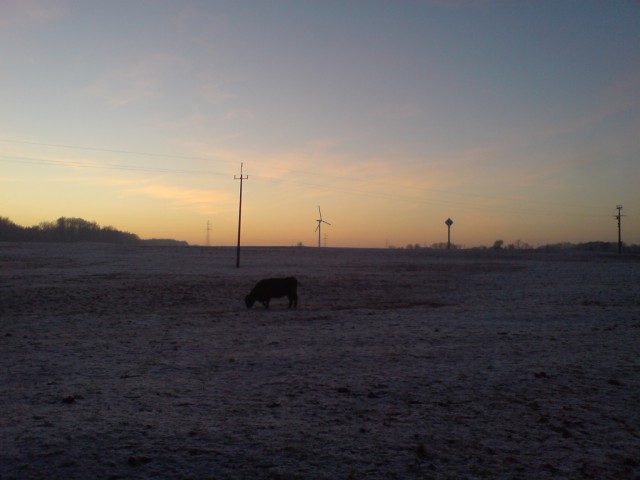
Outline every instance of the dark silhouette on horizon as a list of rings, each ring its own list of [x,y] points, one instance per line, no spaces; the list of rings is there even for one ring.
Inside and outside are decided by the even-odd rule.
[[[112,227],[101,227],[95,222],[90,222],[80,218],[72,218],[60,217],[54,222],[41,222],[38,226],[26,227],[21,227],[5,217],[0,217],[0,241],[9,241],[48,242],[93,242],[127,244],[140,243],[140,239],[137,235],[127,232],[120,231]]]

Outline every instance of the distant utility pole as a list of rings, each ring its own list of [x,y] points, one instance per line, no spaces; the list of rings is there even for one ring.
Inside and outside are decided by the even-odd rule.
[[[618,209],[618,214],[613,217],[617,219],[618,233],[618,253],[620,254],[622,253],[622,249],[621,228],[621,217],[626,216],[621,214],[621,211],[623,207],[620,203],[616,207],[617,211]]]
[[[233,175],[235,180],[240,180],[239,210],[238,231],[237,245],[236,260],[236,268],[239,268],[240,264],[240,247],[241,231],[242,195],[242,188],[244,179],[248,179],[248,175],[243,177],[243,163],[241,163],[241,171],[240,176]]]
[[[209,247],[210,245],[210,222],[208,219],[207,223],[206,232],[206,246]]]
[[[451,243],[451,237],[450,232],[451,226],[453,223],[453,222],[449,217],[445,222],[448,228],[448,234],[447,249],[450,249]]]

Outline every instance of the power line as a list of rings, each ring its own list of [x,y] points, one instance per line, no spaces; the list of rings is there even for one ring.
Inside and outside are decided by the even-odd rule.
[[[234,163],[235,161],[208,158],[195,156],[166,154],[120,149],[41,142],[28,141],[0,138],[0,142],[38,146],[42,146],[78,150],[114,153],[186,160],[193,160],[209,162]],[[211,172],[205,171],[130,166],[126,165],[112,165],[86,164],[68,161],[60,161],[40,159],[25,157],[13,157],[25,161],[15,163],[49,163],[64,166],[69,166],[85,168],[97,168],[123,170],[148,171],[170,173],[205,174],[211,174]],[[312,182],[297,181],[298,184],[321,188],[329,188],[337,192],[350,193],[377,198],[384,196],[401,200],[409,199],[413,200],[416,198],[400,195],[393,195],[377,192],[358,190],[351,187],[343,188],[332,186],[328,187],[325,185]],[[344,176],[268,166],[270,170],[285,172],[287,176],[296,175],[308,176],[315,178],[322,177],[333,180],[349,180]],[[254,177],[265,179],[269,181],[275,181],[270,177],[254,174]],[[388,185],[388,178],[384,183]],[[9,157],[0,157],[0,159]]]
[[[419,190],[415,195],[407,195],[354,188],[352,185],[343,187],[291,177],[296,175],[303,176],[323,177],[331,181],[348,181],[349,177],[285,169],[287,168],[270,167],[271,170],[287,172],[286,182],[291,181],[300,186],[306,186],[351,195],[364,196],[378,199],[385,198],[399,201],[422,202],[430,208],[454,208],[475,211],[479,210],[517,215],[525,214],[532,215],[547,215],[555,211],[551,204],[547,210],[543,211],[535,207],[499,207],[478,205],[478,202],[461,202],[457,200],[435,199],[426,199],[426,195],[451,195],[449,191],[431,188]],[[29,157],[0,155],[0,161],[6,162],[41,165],[48,165],[71,168],[87,168],[113,170],[192,175],[225,176],[229,174],[205,170],[177,169],[157,167],[146,167],[122,164],[86,163],[67,160],[58,160]],[[231,163],[231,161],[193,156],[166,154],[119,149],[115,149],[8,139],[0,138],[0,142],[81,150],[177,159],[186,160],[195,160],[208,162]],[[502,203],[510,198],[474,194],[467,192],[464,196],[484,200],[494,200]],[[253,176],[273,183],[286,181],[284,180],[256,174]],[[580,216],[601,218],[607,214],[584,213]],[[591,208],[584,205],[575,205],[571,208],[586,210]],[[384,182],[388,185],[388,180]]]
[[[72,145],[51,143],[27,141],[8,139],[0,139],[1,142],[37,146],[41,146],[81,150],[100,152],[117,153],[121,154],[145,156],[166,158],[179,159],[185,159],[205,161],[212,161],[212,159],[202,157],[178,155],[157,153],[107,148]],[[232,161],[216,159],[213,161],[228,163],[232,163]]]
[[[10,157],[0,156],[0,160],[18,163],[49,164],[60,166],[87,168],[92,168],[173,173],[218,175],[222,176],[227,174],[204,171],[131,166],[125,165],[114,165],[86,164],[77,162],[42,159],[27,157]],[[208,162],[235,163],[234,161],[207,158],[194,156],[165,154],[119,149],[104,148],[41,142],[26,141],[0,138],[0,142],[37,146],[41,146],[90,151],[115,153],[186,160],[195,160]],[[319,176],[334,180],[343,180],[347,178],[345,177],[323,173],[309,172],[269,166],[270,170],[285,172],[289,175],[298,175],[311,176],[315,178]],[[306,182],[296,182],[300,184],[315,187],[326,188],[326,185]],[[380,192],[355,192],[361,195],[368,195],[374,197],[380,197]],[[353,192],[353,189],[341,189],[337,187],[327,187],[336,191]],[[253,176],[274,182],[273,178],[258,175]],[[406,199],[409,197],[403,197],[399,199]]]
[[[195,160],[207,162],[215,162],[231,164],[236,164],[234,160],[215,159],[204,157],[185,155],[164,154],[160,153],[108,148],[73,145],[42,142],[27,141],[11,139],[6,139],[0,138],[0,142],[37,146],[41,146],[79,150],[114,153],[145,156],[177,159],[186,160]],[[339,176],[327,174],[320,174],[313,172],[307,172],[299,170],[293,170],[285,168],[281,168],[270,166],[270,170],[286,172],[288,174],[297,174],[313,176],[323,176],[329,178],[344,178]]]
[[[22,163],[38,165],[48,165],[60,167],[75,168],[105,169],[110,170],[136,171],[162,173],[181,174],[204,175],[216,175],[221,176],[226,175],[221,173],[203,170],[174,169],[157,167],[142,167],[130,165],[116,164],[108,164],[88,163],[65,160],[58,160],[29,157],[11,156],[0,155],[0,161],[15,163]]]
[[[0,155],[0,161],[15,163],[42,165],[49,165],[58,167],[100,169],[110,170],[131,171],[178,174],[226,176],[228,174],[203,170],[174,169],[155,167],[143,167],[120,164],[86,163],[67,160],[58,160],[29,157]],[[335,192],[377,198],[381,197],[403,201],[419,201],[419,198],[380,192],[372,192],[358,189],[334,186],[313,182],[294,180],[297,185],[331,190]],[[281,182],[281,180],[257,174],[253,176],[271,182]],[[346,180],[346,177],[323,175],[334,180]],[[313,173],[307,173],[300,171],[289,171],[293,174],[314,175]],[[101,151],[124,152],[126,151],[120,150],[92,149]],[[175,157],[185,159],[190,158],[202,160],[196,157]],[[71,148],[85,148],[83,147],[67,147]],[[52,145],[50,144],[40,144],[36,145]],[[29,144],[34,142],[24,142]]]
[[[175,169],[155,167],[141,167],[137,166],[120,164],[88,163],[65,160],[56,160],[31,157],[13,156],[6,156],[0,155],[0,161],[15,163],[39,165],[49,165],[57,167],[98,169],[128,171],[134,171],[160,173],[225,176],[228,174],[202,170]],[[361,196],[369,196],[373,198],[378,198],[382,197],[400,200],[415,200],[417,198],[378,192],[371,192],[350,188],[343,188],[319,183],[294,180],[297,185],[312,187],[322,189],[328,189],[339,193],[354,194]],[[253,176],[271,182],[281,182],[280,180],[258,174]],[[346,179],[344,177],[328,177],[338,180]],[[303,174],[303,172],[298,171],[297,174]],[[177,158],[190,158],[188,157],[174,157]],[[310,173],[307,175],[314,175]]]
[[[285,180],[273,178],[259,174],[254,177],[273,183],[293,182],[298,186],[312,187],[321,190],[327,190],[352,196],[370,197],[376,199],[389,199],[404,202],[424,203],[429,209],[440,208],[453,208],[462,210],[496,212],[515,215],[548,215],[556,212],[551,208],[543,211],[535,207],[504,207],[484,206],[474,202],[461,202],[457,200],[429,199],[425,202],[424,195],[447,195],[451,192],[429,188],[420,191],[414,195],[405,195],[378,191],[376,192],[350,187],[343,187],[315,182],[306,181],[289,177]],[[0,161],[14,163],[41,165],[47,165],[65,168],[79,168],[141,172],[177,174],[205,176],[225,176],[229,174],[204,170],[176,169],[153,167],[144,167],[121,164],[88,163],[65,160],[56,160],[31,157],[11,156],[0,155]],[[599,214],[585,213],[581,217],[600,218],[608,215],[605,213]],[[477,199],[491,200],[494,198],[475,194],[477,195],[470,195]],[[326,176],[335,180],[348,180],[348,177]],[[574,208],[586,209],[591,207],[581,206],[575,206]],[[504,201],[503,197],[495,200]],[[188,157],[175,157],[179,158],[190,158]]]

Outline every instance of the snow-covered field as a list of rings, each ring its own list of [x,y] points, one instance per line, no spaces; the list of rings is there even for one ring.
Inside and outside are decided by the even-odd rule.
[[[0,244],[0,478],[422,479],[433,478],[638,478],[640,474],[640,259],[601,254],[289,248],[248,248],[242,250],[241,269],[235,269],[235,248],[168,248],[101,245]],[[287,299],[273,300],[269,311],[258,305],[247,311],[242,300],[259,278],[293,275],[299,279],[299,309],[286,310]]]

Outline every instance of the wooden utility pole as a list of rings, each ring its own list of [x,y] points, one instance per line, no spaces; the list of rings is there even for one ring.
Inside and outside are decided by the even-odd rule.
[[[240,176],[234,176],[234,180],[240,180],[239,208],[238,233],[237,243],[236,262],[236,268],[239,268],[240,264],[240,251],[241,229],[242,207],[242,192],[243,180],[248,179],[248,175],[243,177],[243,163],[241,163],[241,171]]]
[[[622,249],[621,228],[621,219],[624,215],[620,214],[623,207],[621,204],[618,204],[616,208],[618,210],[618,214],[613,217],[617,219],[618,233],[618,253],[620,254],[622,253]]]

